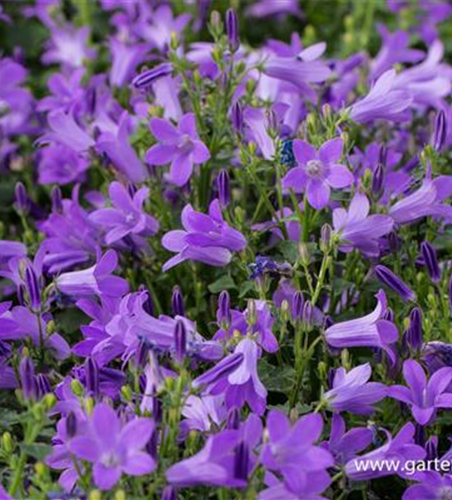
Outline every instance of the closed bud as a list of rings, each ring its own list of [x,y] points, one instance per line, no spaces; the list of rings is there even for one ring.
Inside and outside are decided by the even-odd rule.
[[[15,188],[15,208],[19,214],[26,215],[29,211],[31,203],[25,188],[24,184],[21,182],[17,182]]]
[[[440,281],[441,277],[441,274],[437,257],[436,251],[432,245],[428,241],[424,241],[421,245],[421,254],[423,261],[431,280],[436,283]]]
[[[232,105],[231,110],[231,119],[232,125],[234,129],[237,133],[241,133],[242,132],[244,123],[242,107],[238,101]]]
[[[230,200],[230,180],[228,171],[225,169],[221,169],[217,178],[217,187],[219,199],[220,203],[222,207],[228,207]]]
[[[84,366],[85,370],[85,384],[88,394],[95,397],[99,395],[99,387],[100,381],[99,372],[99,368],[96,361],[92,358],[88,358],[85,362]]]
[[[452,274],[449,280],[448,286],[449,298],[449,306],[452,314]]]
[[[304,304],[304,297],[302,292],[298,291],[293,295],[292,302],[292,308],[291,306],[292,317],[294,321],[301,321],[302,319]]]
[[[116,491],[114,496],[114,500],[127,500],[127,496],[124,490],[122,489],[120,489]]]
[[[210,25],[212,33],[217,36],[221,34],[223,31],[223,24],[221,18],[221,16],[219,12],[215,10],[214,9],[211,13],[210,20]]]
[[[27,400],[33,400],[37,398],[37,392],[35,372],[33,363],[31,359],[27,356],[23,357],[19,365],[19,371],[21,386],[23,393],[24,398]]]
[[[35,471],[38,477],[43,477],[46,473],[47,469],[44,463],[42,462],[37,462],[34,467],[35,469]]]
[[[173,316],[184,316],[185,314],[185,307],[183,297],[179,286],[175,286],[173,289],[171,301],[172,310]]]
[[[374,200],[379,200],[382,196],[384,192],[385,180],[385,168],[382,163],[378,163],[373,173],[372,178],[372,192]]]
[[[226,30],[231,51],[234,52],[239,48],[240,43],[238,31],[238,19],[235,10],[230,8],[226,13]]]
[[[54,186],[52,189],[51,194],[51,202],[52,212],[55,213],[62,213],[63,211],[62,194],[61,190],[58,186]]]
[[[257,315],[256,304],[254,300],[253,299],[249,299],[247,305],[247,319],[248,323],[250,326],[254,326],[257,322]]]
[[[31,309],[35,312],[39,311],[41,307],[41,292],[39,283],[35,272],[32,266],[28,265],[25,271],[25,284],[30,305]]]
[[[284,299],[281,304],[281,308],[280,309],[281,313],[280,316],[282,321],[285,322],[289,321],[291,315],[290,312],[290,307],[289,302],[285,299]]]
[[[442,151],[447,134],[447,123],[446,116],[444,110],[441,110],[437,113],[435,121],[434,132],[431,143],[432,147],[438,152]]]
[[[435,460],[438,456],[438,437],[436,436],[431,436],[427,441],[425,444],[425,449],[427,454],[426,459],[427,460]]]
[[[5,432],[2,436],[2,447],[4,451],[8,454],[12,452],[13,450],[13,441],[10,433],[9,432]]]
[[[217,319],[221,326],[226,329],[228,328],[231,322],[230,296],[227,291],[221,291],[218,302],[218,308]]]
[[[306,265],[308,265],[310,262],[310,256],[308,246],[304,243],[300,243],[298,247],[299,254],[302,262]]]
[[[71,382],[71,390],[74,395],[78,397],[82,397],[84,393],[84,389],[81,383],[77,379],[73,379]]]
[[[66,420],[66,433],[68,438],[70,438],[74,437],[77,433],[77,419],[74,413],[72,411],[67,415]]]
[[[102,499],[102,495],[100,490],[94,489],[92,490],[91,490],[88,496],[88,500],[100,500]]]
[[[174,334],[175,352],[175,358],[179,363],[183,361],[185,357],[187,348],[187,334],[186,327],[184,322],[180,320],[177,320]]]
[[[313,313],[313,309],[312,305],[310,301],[306,301],[304,305],[303,310],[302,320],[305,326],[308,327],[312,326]]]
[[[169,63],[163,63],[153,68],[145,71],[136,76],[132,81],[132,86],[138,89],[146,89],[150,87],[155,81],[163,77],[171,75],[173,70],[173,66]],[[177,44],[177,37],[176,42]]]
[[[415,351],[419,352],[421,350],[423,343],[422,318],[421,310],[417,306],[410,312],[410,320],[408,342],[409,346]]]
[[[330,251],[332,239],[332,229],[330,225],[328,224],[324,224],[321,229],[320,248],[323,253],[327,253]]]

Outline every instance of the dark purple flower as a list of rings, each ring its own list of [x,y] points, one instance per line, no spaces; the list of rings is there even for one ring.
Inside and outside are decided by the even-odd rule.
[[[437,257],[436,251],[432,244],[427,241],[421,242],[421,255],[423,262],[432,281],[436,283],[440,281],[441,277],[441,273]]]
[[[445,142],[447,136],[448,130],[447,122],[446,117],[444,110],[439,110],[436,116],[435,120],[434,133],[431,142],[432,146],[437,152],[441,152]]]
[[[230,197],[230,181],[228,171],[222,168],[218,175],[217,180],[217,184],[218,196],[220,203],[222,207],[226,207],[229,205]]]

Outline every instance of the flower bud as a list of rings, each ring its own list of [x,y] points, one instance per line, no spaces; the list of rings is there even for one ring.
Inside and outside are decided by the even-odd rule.
[[[382,163],[378,163],[373,173],[372,178],[372,190],[373,196],[375,200],[379,200],[384,193],[385,181],[385,168]]]
[[[22,391],[23,391],[23,395],[26,400],[33,400],[37,398],[37,392],[35,372],[33,362],[27,355],[21,359],[19,366],[19,373]]]
[[[229,429],[235,430],[239,428],[240,424],[240,410],[236,407],[234,407],[228,412],[226,424],[226,428]]]
[[[177,362],[181,363],[184,359],[186,354],[187,348],[187,333],[185,323],[181,320],[177,320],[174,334],[175,354],[175,358]]]
[[[328,224],[324,224],[321,229],[320,248],[323,253],[327,253],[330,251],[332,238],[332,229],[330,225]]]
[[[243,116],[243,112],[240,103],[237,101],[232,105],[231,110],[231,117],[232,125],[234,129],[237,133],[241,133],[243,129],[244,121]]]
[[[74,378],[71,382],[71,390],[74,395],[78,397],[79,397],[83,396],[84,392],[84,389],[82,385],[79,380],[75,379]]]
[[[171,75],[173,68],[172,64],[168,63],[163,63],[153,68],[145,71],[136,76],[132,81],[132,86],[138,89],[148,89],[156,80],[161,78],[167,76]]]
[[[172,309],[173,316],[184,316],[185,314],[185,309],[183,297],[179,286],[176,285],[173,289],[171,301]]]
[[[235,10],[230,8],[226,13],[226,31],[228,38],[230,48],[233,53],[239,48],[240,42],[238,32],[238,19]]]
[[[298,291],[293,295],[292,302],[291,311],[292,313],[292,317],[294,321],[300,321],[302,320],[304,305],[304,297],[302,292]]]
[[[230,180],[228,172],[226,169],[221,169],[217,178],[217,186],[219,199],[221,206],[225,208],[229,205],[230,199]]]
[[[404,300],[407,301],[413,301],[415,298],[414,292],[396,275],[389,269],[385,266],[381,265],[377,265],[375,268],[375,274],[378,279],[384,284],[390,288]]]
[[[67,415],[66,420],[66,433],[69,439],[75,436],[77,432],[77,419],[74,413],[72,411]]]
[[[218,316],[217,318],[221,326],[226,329],[228,328],[231,322],[230,298],[229,292],[223,290],[220,294],[218,304]]]
[[[432,281],[436,283],[441,279],[441,274],[438,262],[436,251],[432,245],[427,241],[421,242],[421,255],[428,273]]]
[[[90,395],[95,397],[99,395],[99,388],[100,383],[99,376],[99,368],[95,360],[88,358],[85,362],[84,366],[85,370],[85,385],[87,390]]]
[[[172,486],[166,486],[164,490],[163,491],[161,500],[177,500],[177,496],[176,489]]]
[[[36,274],[32,266],[28,265],[25,271],[25,284],[30,304],[32,310],[36,312],[40,310],[41,306],[41,295],[40,288]]]
[[[249,299],[247,305],[247,319],[248,323],[250,326],[254,326],[257,322],[257,315],[256,304],[254,300],[253,299]]]
[[[59,214],[63,212],[63,196],[59,187],[60,186],[53,186],[51,194],[50,192],[50,197],[52,201],[52,212],[56,214]]]
[[[246,481],[248,477],[249,463],[249,449],[247,444],[242,440],[235,449],[234,464],[234,478],[240,480]]]
[[[303,312],[302,319],[305,326],[308,327],[312,326],[313,313],[313,309],[312,305],[310,301],[306,301],[303,308]]]
[[[18,213],[21,214],[26,215],[29,211],[31,203],[25,188],[24,184],[21,182],[17,182],[15,188],[15,207]]]
[[[437,113],[435,121],[434,132],[431,142],[432,147],[438,152],[440,152],[444,145],[445,140],[447,135],[447,123],[446,116],[444,110],[441,110]]]

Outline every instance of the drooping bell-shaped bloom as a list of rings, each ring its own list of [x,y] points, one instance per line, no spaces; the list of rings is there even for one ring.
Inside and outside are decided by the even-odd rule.
[[[157,221],[143,210],[143,205],[149,195],[149,189],[144,187],[140,189],[132,196],[128,191],[121,183],[114,181],[109,185],[109,194],[111,202],[113,206],[109,208],[102,208],[95,211],[90,214],[89,218],[97,224],[108,230],[105,237],[105,242],[109,245],[129,235],[151,236],[158,231],[159,225]]]
[[[385,319],[384,316],[387,309],[387,301],[384,293],[381,289],[377,295],[377,305],[374,311],[366,316],[335,324],[326,329],[325,334],[325,338],[328,344],[332,347],[337,348],[360,347],[365,346],[382,348],[388,355],[395,362],[394,354],[390,348],[389,345],[397,341],[398,337],[398,332],[395,324]]]
[[[353,198],[347,211],[343,208],[336,208],[333,212],[333,224],[335,236],[339,238],[339,249],[347,253],[355,249],[359,249],[365,256],[379,256],[380,250],[379,239],[391,232],[394,224],[392,218],[388,216],[379,214],[373,215],[369,215],[370,207],[369,201],[365,194],[357,192]]]
[[[410,114],[407,112],[412,102],[412,98],[410,94],[407,90],[400,90],[395,88],[396,78],[396,71],[391,69],[383,73],[378,79],[367,95],[362,99],[353,104],[349,109],[351,119],[359,123],[366,123],[378,120],[402,121],[408,119]]]
[[[313,146],[302,140],[293,140],[293,150],[297,165],[295,168],[290,169],[283,180],[283,188],[286,190],[292,189],[296,193],[306,192],[308,200],[311,206],[317,209],[322,209],[328,204],[332,188],[340,189],[350,186],[353,180],[353,176],[346,166],[339,164],[343,148],[343,141],[339,138],[335,138],[324,143],[317,152]]]
[[[58,289],[63,294],[78,298],[95,295],[103,296],[116,297],[121,296],[128,292],[128,282],[122,278],[111,275],[118,265],[118,258],[116,252],[112,250],[108,250],[94,266],[83,270],[63,273],[56,278],[55,282]]]
[[[57,184],[62,185],[70,183],[74,181],[79,181],[84,179],[86,172],[90,166],[89,160],[64,144],[51,144],[46,147],[40,149],[38,155],[38,161],[39,183],[44,185],[49,184]]]
[[[448,204],[442,203],[452,195],[452,176],[441,175],[433,180],[429,176],[425,179],[420,188],[405,196],[390,207],[388,213],[397,225],[410,224],[428,216],[443,218],[450,222],[452,219],[452,207]]]
[[[423,459],[426,454],[425,450],[421,446],[414,444],[414,440],[415,428],[411,422],[404,425],[394,438],[386,431],[388,439],[384,445],[357,458],[354,458],[347,463],[345,467],[345,472],[348,477],[355,481],[368,481],[371,479],[397,474],[403,477],[410,478],[409,471],[409,467],[404,476],[405,465],[407,462],[411,463]],[[394,467],[394,463],[398,464],[397,471]]]
[[[112,56],[112,62],[109,77],[110,84],[113,86],[122,87],[128,83],[133,75],[137,66],[144,61],[149,48],[147,44],[141,44],[137,43],[129,44],[117,38],[112,38],[110,41],[110,52]]]
[[[321,493],[329,487],[331,479],[326,469],[334,465],[334,460],[329,451],[316,445],[321,436],[323,425],[322,417],[318,414],[309,414],[302,417],[292,426],[287,416],[280,411],[271,410],[267,417],[268,442],[264,446],[261,457],[261,461],[265,468],[272,472],[281,474],[284,482],[273,484],[259,496],[260,499],[293,498],[321,498]]]
[[[374,412],[373,404],[383,399],[386,395],[386,385],[375,382],[369,382],[372,373],[371,364],[367,363],[354,368],[347,373],[345,369],[341,367],[335,370],[332,388],[323,395],[323,399],[327,402],[329,408],[336,412],[348,411],[353,413],[362,414],[370,414]]]
[[[275,153],[275,149],[274,142],[268,132],[268,121],[264,109],[260,108],[256,108],[248,106],[243,113],[243,121],[246,126],[246,134],[247,138],[257,144],[262,155],[265,159],[270,160],[272,159]],[[238,116],[233,116],[233,117],[238,118]]]
[[[224,221],[218,199],[214,200],[209,207],[209,215],[194,211],[191,205],[187,205],[182,212],[181,219],[184,230],[173,230],[164,235],[162,239],[162,244],[167,250],[179,253],[164,264],[163,269],[165,271],[186,260],[194,260],[218,267],[226,266],[231,260],[233,251],[242,251],[247,245],[245,237],[237,230],[232,228]]]
[[[196,126],[195,114],[189,113],[181,118],[177,128],[169,121],[159,118],[152,118],[150,126],[152,133],[159,142],[148,150],[146,154],[146,162],[151,165],[163,165],[171,163],[171,167],[169,177],[170,182],[178,186],[182,186],[186,184],[192,175],[194,165],[204,163],[210,158],[210,153],[207,147],[199,138]]]
[[[101,134],[96,143],[96,148],[102,153],[106,154],[113,164],[126,178],[132,182],[137,183],[143,182],[147,176],[147,172],[144,165],[138,157],[134,149],[130,143],[130,118],[128,113],[124,111],[120,119],[116,134],[109,132],[105,132]]]
[[[452,394],[445,392],[452,381],[452,367],[445,367],[438,370],[427,380],[424,370],[418,362],[413,360],[408,360],[404,362],[403,370],[404,378],[410,388],[399,385],[390,386],[388,390],[388,396],[403,402],[410,406],[414,419],[421,425],[426,425],[431,422],[437,408],[452,408]]]
[[[122,426],[119,418],[114,409],[106,403],[99,403],[94,409],[87,432],[73,438],[69,444],[69,448],[74,455],[83,460],[93,463],[93,479],[97,487],[103,490],[110,490],[120,479],[123,473],[134,476],[149,474],[155,469],[156,465],[151,456],[143,450],[154,431],[154,425],[151,419],[145,418],[134,418]]]

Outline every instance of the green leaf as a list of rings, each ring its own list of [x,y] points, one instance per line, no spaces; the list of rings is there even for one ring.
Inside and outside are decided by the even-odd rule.
[[[24,444],[20,446],[23,451],[33,458],[39,461],[43,461],[48,454],[50,454],[52,448],[50,445],[42,443],[35,443],[30,445]]]
[[[221,291],[226,290],[231,290],[236,288],[235,282],[234,281],[230,275],[224,275],[213,283],[208,286],[209,291],[214,294],[220,293]]]

